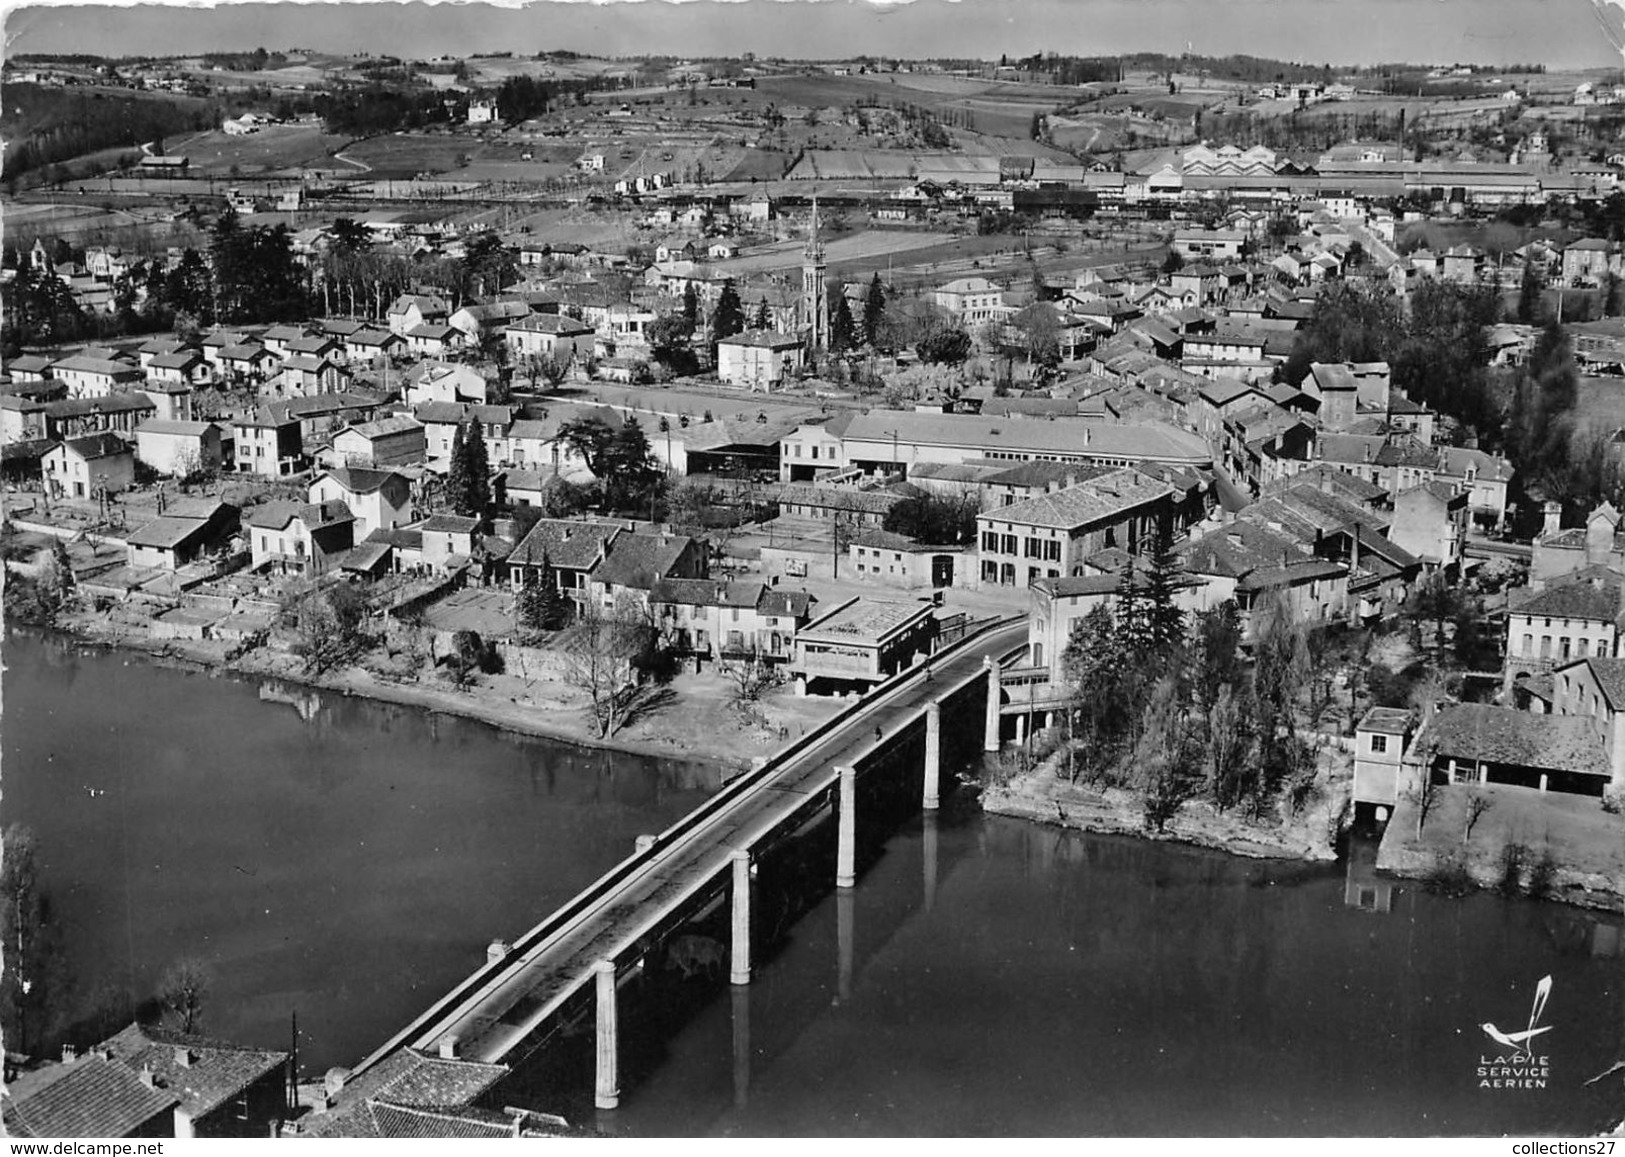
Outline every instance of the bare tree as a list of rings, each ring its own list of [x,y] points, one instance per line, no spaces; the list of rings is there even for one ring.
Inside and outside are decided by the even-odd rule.
[[[1473,829],[1484,814],[1493,808],[1493,800],[1475,791],[1469,794],[1464,819],[1463,842],[1470,840]]]
[[[575,625],[562,637],[565,681],[588,695],[590,715],[599,738],[609,738],[624,725],[636,706],[643,683],[643,674],[653,651],[653,628],[628,608],[619,607],[607,612],[591,600],[584,605]]]
[[[741,703],[750,703],[758,701],[764,693],[779,682],[777,667],[769,662],[758,646],[753,644],[748,651],[733,653],[719,664],[720,671],[731,681],[734,700]]]
[[[1439,796],[1439,785],[1433,782],[1429,776],[1417,787],[1412,790],[1411,797],[1417,808],[1416,839],[1420,839],[1428,816],[1437,803]],[[1424,770],[1424,776],[1428,775]]]
[[[213,972],[203,959],[193,956],[179,958],[169,965],[159,979],[157,995],[160,1003],[176,1016],[183,1032],[192,1032],[201,1015],[203,1006],[213,983]]]

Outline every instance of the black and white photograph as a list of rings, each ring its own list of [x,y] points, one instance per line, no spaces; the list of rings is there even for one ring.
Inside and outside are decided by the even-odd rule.
[[[116,1153],[161,1157],[170,1139],[563,1140],[913,1138],[1497,1139],[1495,1152],[1609,1154],[1625,1133],[1625,0],[580,0],[10,4],[0,60],[0,1125],[11,1142],[133,1139]]]

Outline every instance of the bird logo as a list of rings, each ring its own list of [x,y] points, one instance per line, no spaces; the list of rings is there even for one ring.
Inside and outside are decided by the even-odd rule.
[[[1531,1052],[1530,1043],[1535,1037],[1550,1031],[1551,1026],[1539,1023],[1550,995],[1553,983],[1551,975],[1546,975],[1537,984],[1528,1023],[1524,1031],[1504,1032],[1491,1022],[1485,1022],[1480,1027],[1491,1039],[1517,1053]]]

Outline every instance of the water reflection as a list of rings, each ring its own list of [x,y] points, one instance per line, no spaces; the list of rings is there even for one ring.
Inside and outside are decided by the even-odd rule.
[[[150,995],[163,968],[183,953],[203,957],[220,977],[204,1021],[205,1032],[257,1044],[281,1045],[292,1011],[299,1011],[306,1071],[353,1063],[479,964],[489,941],[518,935],[628,853],[638,832],[662,830],[701,801],[716,771],[624,755],[606,761],[582,749],[514,736],[468,721],[277,682],[206,678],[121,654],[83,653],[50,637],[14,636],[5,642],[4,819],[33,827],[74,980],[63,1022],[89,1018],[99,1007]]]

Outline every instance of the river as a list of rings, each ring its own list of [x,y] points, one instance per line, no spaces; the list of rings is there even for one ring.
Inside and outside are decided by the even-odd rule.
[[[1368,844],[1338,865],[1266,864],[1170,845],[1068,832],[980,814],[962,798],[935,820],[916,818],[894,835],[852,893],[824,897],[760,963],[753,985],[732,991],[697,980],[658,1040],[635,1041],[621,1108],[596,1123],[632,1135],[1404,1135],[1585,1132],[1625,1117],[1622,1078],[1584,1084],[1625,1055],[1625,938],[1618,916],[1485,894],[1452,901],[1372,874]],[[304,1075],[356,1061],[478,963],[490,938],[515,935],[715,788],[714,771],[510,736],[480,725],[327,694],[263,703],[257,683],[178,672],[58,641],[13,635],[5,644],[4,819],[34,827],[80,1003],[108,980],[144,995],[169,959],[200,954],[218,977],[204,1014],[209,1033],[279,1045],[297,1008]],[[1554,978],[1539,1024],[1542,1088],[1486,1088],[1478,1069],[1504,1052],[1479,1026],[1525,1031],[1539,978]],[[593,1121],[587,1068],[540,1107]]]

